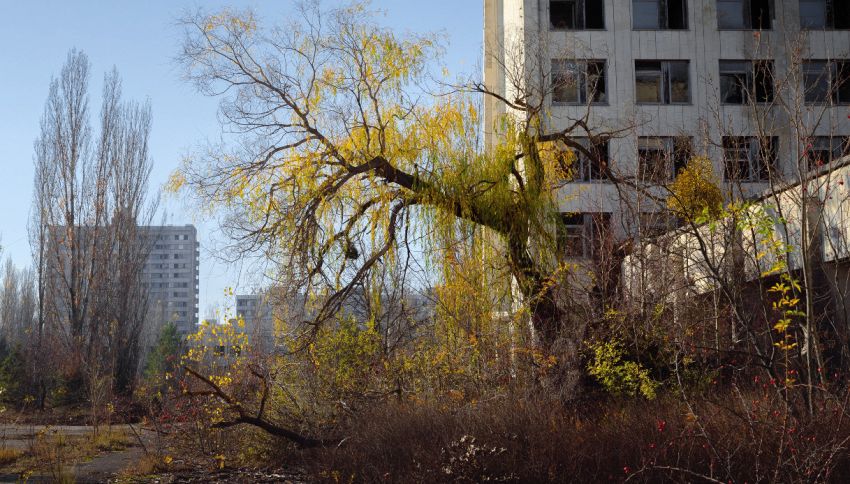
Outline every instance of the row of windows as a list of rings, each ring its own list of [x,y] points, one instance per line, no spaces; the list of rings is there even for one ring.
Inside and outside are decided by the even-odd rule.
[[[767,181],[777,168],[778,148],[778,137],[727,136],[722,138],[722,146],[724,153],[724,179],[728,181],[759,182]],[[692,138],[685,136],[671,137],[639,137],[637,145],[638,175],[639,180],[649,183],[662,184],[671,181],[693,156]],[[606,181],[609,158],[608,142],[604,140],[591,141],[587,138],[572,138],[582,149],[573,149],[575,160],[572,180],[585,182]],[[831,162],[850,154],[850,137],[838,137],[819,136],[811,138],[804,151],[810,170]]]
[[[189,240],[189,235],[187,234],[175,234],[174,236],[173,234],[173,240],[177,241],[182,239],[183,240]],[[167,240],[171,240],[172,238],[172,237],[165,235],[158,235],[156,239],[162,241]]]
[[[148,269],[159,269],[159,270],[172,268],[175,269],[184,269],[188,268],[188,263],[173,263],[169,265],[168,263],[147,263],[149,264],[144,264],[143,268],[147,270]]]
[[[614,239],[610,235],[611,229],[611,213],[605,212],[587,212],[589,213],[561,214],[561,222],[557,235],[557,250],[562,254],[568,257],[579,257],[590,258],[602,253],[604,245]],[[675,228],[679,223],[672,214],[661,212],[641,212],[637,218],[637,229],[642,236],[657,235]]]
[[[156,250],[189,250],[193,248],[192,244],[155,244],[153,248]]]
[[[165,279],[169,278],[169,273],[150,273],[148,277],[152,279]],[[188,278],[190,277],[189,273],[180,273],[177,272],[173,273],[172,278]]]
[[[170,283],[164,282],[160,282],[158,283],[142,283],[142,287],[154,289],[160,288],[188,288],[190,283],[186,282],[174,282]]]
[[[607,90],[607,61],[595,59],[587,60],[555,59],[551,61],[552,81],[552,99],[554,103],[575,104],[604,104],[610,102]],[[691,102],[690,62],[686,60],[635,60],[635,101],[641,104],[687,104]],[[774,96],[774,63],[770,60],[719,60],[720,102],[726,104],[740,104],[773,102]],[[807,60],[802,66],[804,84],[805,102],[811,104],[850,104],[850,60]]]
[[[774,7],[773,0],[716,0],[717,26],[719,30],[747,30],[751,29],[768,30],[773,27]],[[688,0],[632,0],[632,25],[634,30],[688,30]],[[605,30],[604,0],[550,0],[549,5],[550,28],[554,30]],[[850,3],[846,0],[799,0],[800,24],[801,29],[850,29]]]
[[[190,258],[188,253],[176,253],[172,254],[164,253],[163,254],[159,254],[154,258],[161,260],[166,260],[170,258],[175,260],[180,259],[186,259]]]

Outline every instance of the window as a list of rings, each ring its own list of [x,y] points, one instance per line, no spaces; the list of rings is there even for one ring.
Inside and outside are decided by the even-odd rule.
[[[686,0],[633,0],[633,29],[640,29],[667,30],[684,30],[688,28],[687,19],[687,15]]]
[[[640,180],[651,183],[662,184],[672,180],[678,172],[686,166],[692,155],[692,143],[689,137],[682,136],[678,137],[638,137],[638,175]]]
[[[650,61],[640,60],[635,62],[636,96],[636,102],[641,103],[673,104],[690,103],[689,83],[689,61]]]
[[[665,211],[659,212],[639,212],[638,225],[639,234],[643,237],[652,237],[660,235],[673,229],[677,226],[677,221],[675,216]]]
[[[567,257],[591,257],[596,254],[605,242],[610,242],[610,213],[581,213],[577,214],[562,214],[562,224],[558,231],[557,246],[560,253]]]
[[[722,30],[747,30],[752,29],[763,30],[767,30],[771,29],[772,14],[772,0],[716,0],[717,12],[718,28]]]
[[[721,102],[727,104],[746,104],[752,102],[772,102],[774,97],[773,76],[773,61],[720,60],[720,86]]]
[[[802,29],[850,29],[850,3],[846,0],[800,0],[799,4],[800,8],[800,24]]]
[[[589,138],[573,138],[594,156],[590,157],[585,153],[577,149],[574,149],[575,157],[574,176],[574,180],[586,182],[608,180],[606,169],[608,161],[608,140],[598,140],[592,144]]]
[[[821,103],[850,104],[850,61],[846,60],[832,61],[805,61],[803,67],[803,72],[805,88],[805,102],[810,103]]]
[[[775,171],[778,149],[778,137],[750,137],[732,136],[723,138],[723,143],[726,180],[736,180],[746,182],[760,182],[767,181],[770,173]]]
[[[602,60],[592,60],[582,61],[558,59],[552,61],[553,97],[553,102],[562,103],[584,104],[589,103],[607,103],[606,88],[606,62]]]
[[[601,30],[605,28],[604,19],[604,0],[550,0],[549,4],[550,10],[550,28],[557,30]]]
[[[830,163],[850,154],[850,137],[832,136],[818,136],[811,138],[805,149],[805,154],[808,161],[809,170],[814,170],[826,164]]]

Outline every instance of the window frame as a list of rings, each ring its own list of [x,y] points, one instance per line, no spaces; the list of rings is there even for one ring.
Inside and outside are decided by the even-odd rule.
[[[749,31],[753,30],[764,31],[768,31],[773,30],[774,26],[775,6],[774,0],[755,0],[767,2],[768,20],[769,25],[767,27],[759,26],[757,27],[752,16],[753,4],[753,0],[715,0],[714,4],[717,23],[717,30],[722,31]],[[744,27],[739,27],[721,26],[721,20],[720,9],[718,4],[722,2],[732,3],[740,1],[744,15]]]
[[[607,183],[611,181],[601,167],[594,167],[594,160],[590,160],[586,155],[577,149],[567,147],[574,152],[577,169],[571,181],[582,183]],[[600,156],[606,165],[610,163],[609,139],[601,139],[596,143],[591,145],[589,137],[574,137],[573,140],[577,142],[590,151],[601,151],[604,156]]]
[[[803,61],[802,72],[804,95],[804,103],[807,105],[832,105],[839,106],[850,105],[850,59],[808,59]],[[812,99],[809,94],[812,90],[808,80],[809,74],[818,74],[818,82],[826,82],[827,99]],[[841,84],[836,86],[836,80],[839,76],[838,71],[846,72],[846,77],[840,80]],[[822,68],[814,70],[811,68],[816,65],[822,65]],[[841,94],[846,94],[846,100],[844,95]],[[826,78],[823,74],[827,74]]]
[[[689,60],[673,59],[656,60],[644,59],[635,59],[634,67],[635,105],[688,105],[692,104],[693,93],[691,87],[691,73]],[[661,95],[661,101],[642,101],[638,99],[638,72],[650,72],[659,74]],[[674,65],[681,67],[682,63],[685,66],[687,74],[687,101],[673,101],[673,84],[671,75]],[[643,69],[639,68],[639,64],[647,65],[652,63],[658,63],[660,68],[658,71],[651,71],[645,67]]]
[[[828,136],[813,136],[808,139],[804,151],[804,155],[807,161],[808,171],[814,171],[819,170],[822,166],[827,166],[836,161],[846,156],[850,156],[850,136],[836,135]],[[823,160],[823,156],[818,158],[812,156],[816,153],[829,153],[828,160]],[[825,141],[828,146],[825,148],[821,148],[817,145]]]
[[[637,148],[638,171],[637,176],[639,181],[657,185],[661,185],[672,182],[681,170],[685,168],[688,162],[693,155],[693,138],[689,136],[639,136]],[[642,148],[642,143],[646,146],[650,143],[657,143],[658,150],[661,154],[661,160],[664,165],[660,171],[657,167],[651,174],[664,173],[663,179],[652,176],[646,177],[646,163],[647,157],[643,156],[642,152],[649,151],[649,148]],[[680,159],[681,154],[685,154],[685,159]],[[682,147],[685,142],[688,147]]]
[[[774,69],[774,61],[769,59],[758,59],[754,60],[744,59],[720,59],[718,68],[720,104],[734,106],[734,105],[763,104],[767,104],[771,103],[775,100]],[[733,102],[727,101],[723,91],[723,79],[727,76],[736,76],[736,75],[744,77],[744,86],[741,86],[741,102]],[[760,96],[759,87],[760,80],[759,73],[768,73],[769,85],[769,92],[765,91],[766,96]],[[731,69],[724,71],[724,64],[728,66],[733,63],[747,64],[745,68],[736,72],[730,72]]]
[[[798,0],[800,29],[804,31],[828,30],[835,30],[839,31],[850,30],[850,7],[846,3],[841,4],[835,0]],[[803,8],[803,3],[814,3],[817,2],[823,2],[823,26],[814,27],[809,24],[804,23]],[[845,20],[847,24],[841,27],[836,27],[836,5],[842,5],[848,10],[843,13],[847,17]]]
[[[577,213],[560,213],[560,223],[558,227],[556,248],[558,253],[567,258],[582,258],[586,259],[595,257],[602,248],[601,243],[607,234],[610,234],[612,225],[611,220],[613,215],[609,212],[581,212]]]
[[[664,210],[658,211],[639,211],[637,219],[637,227],[638,235],[642,238],[647,238],[656,237],[675,229],[679,224],[676,215]]]
[[[690,30],[689,17],[688,0],[632,0],[632,30],[639,31],[686,31]],[[636,26],[636,21],[637,17],[636,12],[636,3],[649,3],[653,2],[657,4],[658,20],[658,27],[640,27]],[[682,15],[683,27],[674,28],[670,27],[670,16],[669,1],[680,1],[682,6]]]
[[[607,60],[603,59],[552,59],[550,63],[552,86],[552,105],[608,105],[607,80]],[[576,101],[560,100],[556,98],[556,92],[560,88],[557,80],[559,73],[568,71],[567,66],[574,65],[578,80],[575,87],[576,91]],[[590,66],[601,67],[601,76],[596,77],[596,81],[591,88]],[[601,92],[601,101],[596,99]],[[562,68],[557,68],[555,64],[561,64]],[[598,88],[601,83],[602,91]]]
[[[605,0],[549,0],[548,4],[549,28],[550,31],[606,31],[606,21]],[[553,21],[553,3],[568,4],[573,4],[576,26],[572,27],[556,27]],[[598,1],[600,6],[602,27],[594,27],[590,28],[586,27],[587,23],[587,9],[586,5],[588,1]]]
[[[759,183],[769,182],[770,172],[777,173],[779,166],[779,138],[775,136],[723,136],[722,141],[724,169],[724,182]],[[764,151],[764,139],[770,139],[770,152],[771,158],[765,162]],[[728,155],[733,148],[738,153],[746,153],[746,159],[738,157],[733,160]],[[730,164],[735,161],[737,177],[730,176]],[[747,176],[741,176],[740,169],[745,160],[747,164]],[[746,145],[741,141],[746,140]],[[762,173],[766,177],[761,177]]]

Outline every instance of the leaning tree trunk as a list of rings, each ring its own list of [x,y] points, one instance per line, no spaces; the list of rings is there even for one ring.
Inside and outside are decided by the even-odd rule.
[[[587,318],[568,308],[566,298],[562,297],[563,289],[557,281],[543,275],[529,252],[527,236],[509,237],[510,255],[513,273],[529,311],[530,321],[534,332],[533,339],[536,348],[542,355],[547,363],[543,365],[545,369],[538,380],[547,391],[555,392],[565,399],[575,398],[580,392],[583,373],[580,356],[581,347],[587,325]]]

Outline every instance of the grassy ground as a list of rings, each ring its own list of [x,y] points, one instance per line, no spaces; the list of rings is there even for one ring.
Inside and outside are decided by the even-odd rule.
[[[90,461],[97,456],[106,453],[125,450],[134,444],[133,437],[124,430],[101,428],[97,433],[87,432],[70,434],[60,428],[38,426],[32,428],[32,432],[26,435],[16,434],[16,447],[7,447],[0,449],[0,474],[7,476],[18,476],[23,480],[33,476],[41,476],[57,482],[73,482],[75,467]]]

